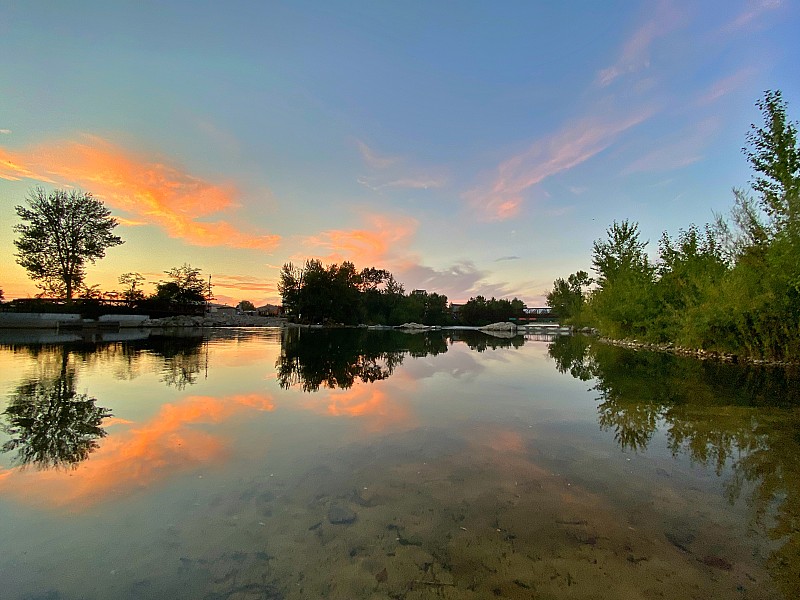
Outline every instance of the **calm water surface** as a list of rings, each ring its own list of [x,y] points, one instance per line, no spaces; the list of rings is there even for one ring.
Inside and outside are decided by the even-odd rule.
[[[477,332],[402,333],[355,330],[329,331],[263,329],[196,332],[179,337],[130,333],[127,340],[63,340],[52,334],[0,338],[0,597],[14,599],[491,598],[800,598],[800,381],[794,372],[714,364],[606,347],[582,337],[500,339]]]

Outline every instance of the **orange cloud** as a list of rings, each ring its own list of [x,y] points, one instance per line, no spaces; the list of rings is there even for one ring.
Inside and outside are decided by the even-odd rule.
[[[385,215],[372,215],[365,219],[372,228],[351,230],[330,230],[304,240],[306,246],[319,247],[328,253],[322,259],[329,262],[340,262],[348,259],[357,265],[374,266],[383,266],[395,256],[404,253],[418,225],[415,219],[408,217],[397,217]]]
[[[249,394],[218,398],[203,396],[191,396],[177,404],[165,404],[152,420],[138,427],[134,424],[124,431],[112,433],[101,442],[100,448],[74,471],[65,472],[56,470],[40,471],[16,468],[0,471],[0,490],[4,494],[17,497],[24,502],[45,503],[51,506],[68,507],[79,510],[112,498],[126,495],[138,488],[148,487],[173,475],[200,465],[207,465],[225,457],[225,445],[221,439],[213,435],[190,427],[197,424],[222,422],[247,409],[270,411],[275,409],[271,397],[259,394]],[[116,419],[106,425],[126,426],[128,422]]]
[[[362,419],[368,431],[374,432],[410,426],[415,421],[407,402],[401,402],[397,395],[389,394],[380,387],[374,384],[356,384],[350,388],[345,390],[331,390],[322,397],[314,396],[303,402],[303,407],[317,413],[336,417],[357,418]]]
[[[243,231],[223,220],[203,221],[199,219],[223,212],[229,212],[237,207],[234,199],[236,192],[233,186],[211,184],[171,166],[158,162],[151,162],[95,136],[85,136],[85,142],[53,142],[13,156],[0,148],[0,177],[11,180],[30,179],[52,183],[57,181],[86,188],[114,208],[121,210],[136,218],[126,220],[138,224],[154,224],[165,230],[171,237],[183,239],[191,244],[201,246],[225,246],[266,250],[273,250],[281,238],[275,235]]]
[[[539,183],[548,177],[577,166],[610,146],[622,132],[642,122],[650,116],[651,111],[643,111],[623,118],[614,120],[602,120],[596,117],[584,119],[544,139],[536,141],[527,151],[507,160],[497,168],[497,175],[492,183],[467,192],[464,197],[478,214],[488,220],[504,220],[517,215],[524,200],[523,193],[529,188]]]

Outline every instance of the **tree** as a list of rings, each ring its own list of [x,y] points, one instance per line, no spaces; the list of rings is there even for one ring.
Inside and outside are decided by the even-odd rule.
[[[140,300],[144,298],[144,294],[139,287],[146,279],[138,272],[127,272],[118,277],[118,281],[121,285],[126,286],[122,293],[123,298],[130,301],[136,300]]]
[[[555,279],[553,290],[548,293],[546,297],[547,305],[552,308],[562,322],[576,323],[579,319],[586,299],[584,289],[593,283],[587,272],[581,270],[569,276],[567,280],[561,278]]]
[[[593,245],[592,265],[598,276],[597,282],[601,289],[618,277],[633,272],[640,274],[647,274],[651,270],[644,249],[648,243],[639,239],[638,223],[632,223],[626,220],[620,223],[614,221],[607,231],[608,240],[596,240]]]
[[[256,310],[255,305],[251,301],[245,300],[241,300],[237,308],[242,312],[251,312]]]
[[[607,239],[594,241],[592,262],[597,278],[598,289],[593,292],[589,306],[598,327],[604,334],[616,337],[625,337],[644,333],[655,317],[656,308],[653,290],[653,269],[648,260],[645,250],[647,242],[639,239],[638,224],[626,220],[620,223],[614,222],[607,232]]]
[[[18,251],[16,255],[17,263],[27,270],[29,275],[46,294],[63,295],[69,301],[84,282],[86,261],[93,263],[98,259],[104,257],[106,249],[124,243],[121,238],[112,234],[118,223],[100,200],[93,198],[91,194],[73,190],[54,190],[47,194],[43,188],[34,188],[27,198],[27,207],[18,205],[14,208],[23,222],[13,228],[20,236],[14,243]]]
[[[200,269],[186,263],[180,267],[176,267],[164,272],[170,280],[160,282],[156,287],[156,299],[180,303],[190,303],[203,302],[211,298],[211,284],[203,279]]]
[[[746,137],[749,146],[742,149],[756,173],[752,182],[753,189],[760,194],[761,206],[769,217],[773,234],[790,227],[796,231],[800,217],[800,149],[797,142],[797,126],[786,118],[786,103],[783,101],[781,91],[768,91],[764,93],[764,98],[756,103],[762,114],[765,125],[757,127],[754,123]]]

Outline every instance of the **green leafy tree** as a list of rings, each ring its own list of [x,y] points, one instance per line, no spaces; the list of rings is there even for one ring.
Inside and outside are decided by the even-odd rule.
[[[616,337],[627,337],[633,335],[644,335],[655,316],[656,308],[653,285],[653,269],[645,252],[647,242],[640,240],[639,225],[626,220],[620,223],[615,221],[607,231],[607,239],[594,241],[592,263],[597,276],[598,289],[592,294],[589,307],[598,327],[606,334]]]
[[[43,188],[34,188],[27,198],[27,206],[18,205],[14,207],[22,222],[13,228],[20,235],[14,242],[17,249],[16,259],[45,295],[63,295],[69,302],[84,283],[86,264],[104,257],[106,249],[124,243],[121,238],[112,233],[118,224],[101,200],[95,199],[91,194],[73,190],[55,190],[48,193]]]
[[[764,124],[760,126],[752,125],[747,137],[748,146],[743,149],[755,173],[751,186],[760,196],[760,202],[763,209],[769,217],[771,229],[776,233],[787,228],[797,229],[800,216],[800,148],[797,141],[797,126],[786,118],[786,105],[780,91],[766,91],[763,98],[756,103],[762,114]]]
[[[554,281],[554,287],[546,296],[547,305],[552,308],[562,323],[579,324],[587,295],[584,289],[589,287],[594,282],[587,272],[581,270],[568,276],[567,281],[560,277]]]
[[[655,288],[660,303],[658,315],[653,324],[651,333],[661,338],[696,347],[703,347],[709,344],[709,311],[711,303],[717,302],[717,291],[728,271],[720,243],[711,227],[707,225],[702,233],[694,224],[687,229],[679,231],[678,235],[672,240],[665,231],[659,243],[659,262],[656,268],[659,278]]]

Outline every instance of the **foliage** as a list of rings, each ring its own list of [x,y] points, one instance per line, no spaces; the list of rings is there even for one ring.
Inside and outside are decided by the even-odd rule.
[[[583,291],[593,283],[587,272],[581,270],[568,276],[567,281],[560,277],[554,281],[554,287],[546,296],[547,305],[552,308],[562,324],[580,325],[582,321],[582,313],[587,299],[588,291]]]
[[[583,307],[578,286],[558,278],[547,300],[564,318],[573,318],[578,306],[582,319],[598,328],[605,335],[618,338],[632,337],[775,359],[796,359],[800,352],[800,158],[796,125],[788,120],[781,93],[768,91],[757,104],[765,124],[751,127],[744,152],[754,172],[751,191],[734,189],[734,202],[729,216],[716,215],[715,224],[700,228],[693,224],[673,237],[665,232],[659,242],[657,262],[651,264],[646,253],[647,243],[641,240],[638,224],[625,221],[612,223],[605,239],[594,241],[592,259],[597,284]]]
[[[790,228],[796,235],[800,213],[800,149],[797,142],[797,127],[795,123],[787,121],[786,106],[780,91],[766,91],[763,99],[756,103],[762,114],[764,125],[759,127],[754,124],[746,137],[748,144],[743,150],[755,173],[752,183],[753,190],[759,195],[761,207],[768,216],[770,230],[775,235]]]
[[[165,281],[161,281],[156,287],[155,299],[178,303],[201,303],[212,298],[210,282],[206,282],[201,274],[201,270],[186,263],[182,266],[172,268],[165,272],[169,279]]]
[[[139,272],[128,272],[119,276],[118,280],[119,284],[125,286],[122,293],[123,298],[130,301],[140,300],[144,298],[144,294],[140,287],[145,280],[145,279]]]
[[[597,289],[592,293],[589,304],[590,317],[602,331],[615,337],[642,336],[656,315],[654,282],[654,270],[645,253],[647,242],[640,240],[639,225],[626,220],[620,223],[615,221],[607,231],[607,239],[594,241],[592,262],[596,274]]]
[[[121,238],[113,235],[113,230],[118,224],[101,200],[93,198],[91,194],[78,191],[55,190],[48,193],[42,188],[34,188],[27,198],[27,207],[19,205],[14,208],[23,222],[13,228],[20,235],[14,242],[18,251],[16,255],[17,261],[27,272],[46,296],[64,297],[71,302],[74,293],[83,285],[87,261],[93,263],[98,259],[104,257],[106,249],[124,243]]]
[[[524,316],[524,303],[516,297],[512,300],[491,298],[487,299],[480,295],[471,299],[459,309],[458,314],[459,322],[463,324],[483,326],[491,323],[508,321],[513,318],[520,318]]]
[[[353,263],[347,262],[325,266],[319,260],[309,259],[301,269],[290,263],[283,264],[278,285],[286,312],[294,320],[305,323],[328,323],[350,325],[361,323],[374,324],[399,324],[412,321],[433,325],[450,323],[450,313],[446,296],[419,291],[406,295],[402,284],[398,283],[390,272],[372,267],[357,271]]]
[[[243,312],[251,312],[256,310],[255,305],[250,301],[246,300],[242,300],[238,305],[238,309]]]

